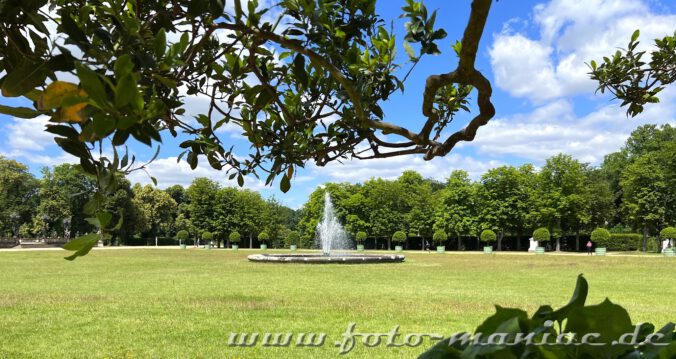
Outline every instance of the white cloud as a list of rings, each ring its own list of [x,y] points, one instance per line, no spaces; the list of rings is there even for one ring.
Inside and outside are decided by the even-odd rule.
[[[653,39],[673,33],[676,15],[653,14],[644,2],[637,0],[591,0],[585,1],[553,0],[545,4],[537,5],[534,9],[534,23],[538,29],[539,38],[530,37],[524,33],[513,33],[508,23],[500,34],[495,35],[493,44],[488,51],[497,86],[515,97],[525,97],[537,103],[566,96],[593,93],[595,86],[588,76],[589,69],[585,63],[612,53],[619,47],[625,47],[634,29],[641,29],[642,49],[649,49]]]
[[[45,127],[49,118],[45,116],[41,116],[31,119],[12,118],[9,123],[5,125],[5,144],[0,150],[0,154],[7,157],[25,160],[38,165],[45,166],[50,166],[65,163],[72,163],[77,162],[76,158],[66,153],[59,149],[53,140],[55,136],[45,131]],[[56,149],[58,155],[49,155],[45,153],[50,149]]]
[[[512,26],[524,24],[521,19],[513,19],[504,24],[502,32],[495,35],[489,53],[496,86],[512,96],[528,99],[533,106],[529,111],[520,114],[498,117],[481,129],[473,142],[460,146],[473,148],[479,154],[493,159],[512,156],[542,164],[545,159],[559,153],[567,153],[583,161],[598,165],[606,154],[618,150],[637,126],[649,123],[676,123],[676,88],[668,88],[660,94],[661,103],[647,106],[644,112],[635,118],[626,118],[626,110],[616,101],[607,102],[608,96],[593,96],[596,86],[588,77],[589,70],[585,63],[613,53],[620,47],[626,46],[634,30],[640,29],[642,50],[649,49],[654,39],[674,32],[675,14],[654,14],[644,0],[552,0],[534,7],[532,21],[537,35],[530,35],[524,30],[514,31]],[[598,103],[595,108],[570,97],[581,94]]]
[[[158,180],[158,187],[165,188],[177,184],[186,187],[190,185],[195,178],[202,177],[210,178],[223,186],[234,187],[238,187],[237,180],[228,180],[229,174],[224,170],[219,171],[210,167],[204,158],[200,158],[200,162],[194,170],[190,168],[189,164],[184,161],[177,162],[177,157],[170,157],[166,158],[158,158],[147,167],[147,172]],[[146,172],[141,171],[136,171],[127,176],[132,183],[150,184],[152,181]],[[259,191],[266,188],[261,180],[251,176],[246,176],[244,188]]]
[[[333,162],[321,167],[312,164],[308,166],[313,175],[325,177],[328,181],[349,182],[355,183],[362,182],[374,177],[379,177],[387,179],[396,179],[404,170],[413,170],[419,172],[422,176],[442,180],[446,178],[455,169],[462,169],[467,171],[471,177],[477,179],[489,169],[504,164],[496,160],[483,161],[467,156],[452,153],[444,157],[439,157],[427,162],[419,155],[412,155],[370,160],[350,160],[343,163]]]
[[[582,161],[597,164],[603,160],[604,155],[617,150],[622,146],[631,132],[638,126],[648,124],[676,123],[676,88],[665,89],[661,94],[662,104],[645,107],[646,111],[634,118],[627,118],[625,108],[621,108],[617,102],[607,103],[586,115],[579,117],[574,114],[572,102],[560,100],[537,107],[532,112],[505,117],[498,117],[482,128],[474,141],[466,145],[474,148],[483,155],[496,156],[512,155],[542,163],[546,158],[561,153],[569,154]]]

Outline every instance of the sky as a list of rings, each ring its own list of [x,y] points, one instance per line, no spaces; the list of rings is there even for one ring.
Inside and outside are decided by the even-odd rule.
[[[317,186],[327,182],[362,182],[373,177],[396,178],[405,170],[414,170],[427,177],[443,180],[455,169],[465,169],[473,179],[479,179],[484,172],[493,167],[529,163],[541,166],[547,158],[560,153],[570,154],[582,162],[599,165],[605,155],[619,149],[634,128],[647,123],[676,125],[676,85],[661,92],[661,103],[649,106],[636,118],[626,118],[625,109],[606,95],[595,94],[596,85],[588,78],[587,62],[615,52],[618,47],[625,47],[635,29],[641,29],[641,46],[648,51],[654,39],[673,33],[676,28],[676,0],[554,0],[548,1],[500,0],[493,3],[477,56],[476,66],[492,83],[496,116],[485,126],[480,128],[474,141],[461,143],[445,157],[425,161],[418,155],[365,161],[353,160],[318,167],[312,162],[297,171],[290,191],[285,194],[279,191],[277,182],[270,187],[254,177],[246,179],[244,187],[259,191],[265,197],[274,196],[290,208],[300,208]],[[383,106],[386,120],[418,131],[426,119],[421,115],[422,95],[426,76],[452,71],[458,62],[450,46],[461,38],[470,10],[470,0],[453,1],[424,1],[429,10],[438,10],[437,27],[445,28],[449,36],[439,43],[442,55],[424,57],[405,84],[405,93],[395,93]],[[56,146],[51,135],[43,131],[48,118],[21,119],[0,115],[0,154],[25,163],[38,177],[41,167],[76,161]],[[238,186],[224,173],[212,169],[203,160],[195,171],[184,162],[177,163],[179,141],[166,134],[159,157],[149,167],[150,174],[158,179],[158,187],[163,188],[176,184],[187,186],[197,177],[210,177],[225,186]],[[398,19],[405,0],[379,0],[377,10],[388,24],[393,21],[401,62],[406,62],[403,41],[405,19]],[[249,145],[235,126],[227,126],[218,133],[225,143],[245,148]],[[187,114],[198,114],[208,104],[204,98],[187,98]],[[130,151],[140,159],[150,159],[156,150],[130,142]],[[150,178],[141,171],[129,175],[132,182],[151,183]],[[463,128],[473,114],[456,117],[451,129]],[[31,105],[20,100],[0,97],[0,105]]]

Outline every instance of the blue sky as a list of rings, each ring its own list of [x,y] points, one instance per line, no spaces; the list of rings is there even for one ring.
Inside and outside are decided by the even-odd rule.
[[[602,161],[604,155],[619,148],[633,129],[645,123],[676,123],[676,87],[663,91],[661,103],[650,107],[642,114],[632,119],[627,118],[618,103],[606,96],[594,95],[595,85],[587,78],[585,62],[602,57],[627,43],[632,32],[640,27],[643,46],[648,49],[653,39],[676,31],[676,2],[671,0],[559,0],[545,1],[501,0],[493,3],[475,65],[491,80],[494,90],[493,99],[497,112],[495,118],[478,132],[475,142],[459,144],[448,156],[425,162],[419,155],[367,161],[355,160],[318,167],[311,163],[296,173],[290,193],[282,194],[275,185],[267,187],[255,178],[248,178],[245,187],[261,191],[264,197],[273,195],[292,208],[299,208],[316,187],[327,181],[361,182],[375,176],[395,178],[405,169],[415,170],[427,177],[443,179],[454,169],[465,169],[476,179],[489,168],[505,164],[517,165],[528,162],[539,166],[549,157],[561,152],[570,154],[582,161],[596,165]],[[461,37],[469,13],[470,1],[425,1],[429,10],[438,9],[437,26],[445,28],[450,35],[440,43],[443,55],[424,58],[407,81],[405,94],[397,94],[383,105],[386,120],[418,130],[424,121],[421,112],[422,92],[427,75],[448,72],[455,68],[457,61],[450,46]],[[0,115],[0,154],[27,163],[37,176],[41,167],[74,160],[55,145],[51,136],[43,131],[46,119],[23,120]],[[175,184],[188,185],[197,176],[209,177],[227,186],[233,186],[224,173],[212,170],[203,162],[194,172],[184,163],[176,164],[177,141],[167,135],[158,160],[150,166],[150,173],[158,179],[161,188]],[[403,0],[380,0],[377,8],[388,22],[393,20],[401,58],[405,57],[402,44],[404,19],[398,19]],[[223,139],[239,148],[246,148],[247,144],[234,127],[227,127],[219,133]],[[207,102],[201,98],[189,98],[187,104],[188,113],[199,113]],[[141,158],[150,158],[155,150],[131,143],[131,151]],[[151,183],[145,174],[133,173],[132,181]],[[458,128],[468,122],[469,116],[459,116],[453,125]],[[1,104],[19,104],[20,100],[0,98]]]

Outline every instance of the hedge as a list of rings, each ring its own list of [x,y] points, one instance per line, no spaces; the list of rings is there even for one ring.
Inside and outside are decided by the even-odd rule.
[[[597,239],[594,243],[595,247],[605,247],[609,251],[634,251],[641,247],[642,241],[642,237],[640,234],[632,233],[610,233],[610,237],[607,239]]]

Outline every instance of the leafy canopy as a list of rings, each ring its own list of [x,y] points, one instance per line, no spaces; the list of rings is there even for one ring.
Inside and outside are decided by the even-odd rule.
[[[213,233],[212,233],[208,231],[204,231],[201,236],[202,240],[206,241],[210,241],[213,240],[214,236]]]
[[[545,242],[550,240],[550,233],[548,229],[543,227],[536,229],[533,233],[533,239],[536,241],[541,242]]]
[[[366,240],[367,236],[367,233],[363,231],[358,231],[355,237],[356,242],[357,240],[357,243],[362,243]]]
[[[481,232],[480,237],[481,241],[488,242],[492,242],[496,241],[497,237],[495,232],[491,230],[485,230]]]
[[[427,160],[446,155],[460,141],[472,141],[478,129],[494,117],[490,82],[474,66],[477,51],[492,0],[473,0],[465,34],[453,47],[459,59],[456,69],[449,65],[448,72],[429,75],[422,96],[422,129],[413,130],[385,121],[381,105],[396,91],[403,91],[408,74],[425,55],[440,54],[447,31],[435,27],[436,11],[429,12],[422,2],[407,0],[401,15],[406,18],[404,44],[408,59],[404,64],[395,63],[397,39],[376,11],[375,0],[345,1],[282,0],[269,7],[260,7],[257,0],[235,1],[228,7],[225,1],[162,0],[147,2],[135,0],[34,0],[0,7],[0,74],[0,86],[3,96],[29,98],[33,107],[0,106],[0,112],[22,118],[49,115],[48,131],[57,136],[55,142],[65,151],[77,157],[82,170],[96,177],[96,190],[87,214],[106,236],[123,224],[107,219],[115,214],[102,209],[105,198],[116,190],[119,174],[146,169],[148,163],[141,163],[120,149],[132,138],[149,146],[159,145],[168,136],[184,136],[180,158],[195,169],[201,160],[218,170],[225,170],[243,186],[245,175],[262,176],[269,185],[278,177],[281,191],[288,191],[296,169],[311,160],[320,165],[347,158],[379,158],[422,153]],[[458,111],[468,111],[468,96],[474,88],[477,92],[478,113],[462,128],[442,138]],[[251,144],[248,153],[235,155],[235,149],[216,134],[226,126],[238,127]],[[207,99],[208,109],[192,118],[186,118],[186,99],[197,96]],[[103,155],[103,147],[112,148],[112,155]],[[91,248],[68,246],[86,253]],[[94,245],[89,241],[78,241],[82,245]]]
[[[593,231],[592,231],[590,239],[594,242],[598,242],[597,243],[598,246],[600,243],[604,243],[609,240],[611,236],[609,231],[603,228],[597,228]]]
[[[188,239],[189,238],[189,234],[188,231],[184,230],[180,230],[176,235],[177,239],[184,241]]]
[[[105,143],[121,147],[130,137],[150,146],[180,132],[191,138],[181,143],[184,158],[194,169],[203,158],[215,169],[225,169],[242,184],[246,174],[265,175],[268,184],[281,175],[280,188],[287,191],[296,168],[311,160],[321,165],[347,157],[363,158],[386,157],[415,153],[424,154],[426,159],[447,154],[459,141],[472,141],[478,127],[485,125],[495,112],[490,100],[492,86],[474,66],[478,46],[492,0],[474,0],[464,36],[453,47],[460,60],[455,71],[429,75],[423,94],[423,128],[416,132],[385,121],[381,105],[396,91],[403,91],[408,72],[398,70],[404,66],[411,70],[426,55],[437,55],[450,44],[438,46],[447,36],[446,30],[435,28],[436,11],[429,12],[422,2],[407,0],[401,15],[406,18],[404,44],[409,60],[403,64],[395,63],[397,39],[375,10],[376,0],[344,1],[283,0],[263,9],[256,0],[236,1],[229,7],[224,0],[205,2],[166,0],[143,2],[135,0],[94,1],[36,0],[2,8],[0,16],[3,20],[0,69],[6,73],[0,80],[3,96],[32,99],[34,108],[1,107],[1,112],[27,118],[45,114],[51,118],[48,131],[58,136],[57,144],[80,159],[83,169],[92,174],[133,170],[133,160],[101,157],[92,149]],[[468,99],[471,89],[477,89],[479,113],[465,127],[446,138],[439,138],[459,110],[469,111]],[[228,124],[239,127],[252,146],[247,156],[235,156],[232,148],[217,136],[217,131]],[[184,117],[186,98],[199,95],[208,100],[208,109],[192,118]],[[384,135],[397,135],[404,141],[388,142]],[[77,82],[64,81],[60,73],[69,73]],[[366,154],[357,147],[363,144],[371,150]]]
[[[665,239],[676,239],[676,227],[666,227],[660,231],[660,238]]]
[[[239,243],[241,238],[240,232],[234,231],[229,234],[229,241],[233,243]]]
[[[433,241],[438,244],[441,244],[445,242],[448,238],[448,237],[445,231],[441,230],[438,230],[434,232],[433,237]]]
[[[676,30],[672,36],[666,36],[661,39],[655,39],[655,50],[650,53],[650,60],[643,58],[647,51],[638,51],[640,31],[635,30],[626,49],[619,49],[611,56],[604,56],[602,62],[598,63],[593,59],[589,65],[592,71],[590,73],[591,79],[598,82],[597,92],[603,93],[607,91],[613,94],[615,98],[622,100],[621,106],[627,106],[627,116],[634,117],[643,111],[646,104],[659,102],[657,95],[668,85],[676,81]]]
[[[407,237],[406,233],[402,231],[398,231],[394,233],[392,237],[392,241],[396,243],[402,243],[406,241]]]

